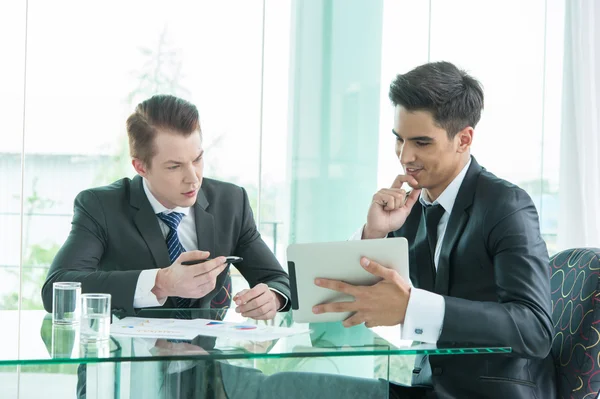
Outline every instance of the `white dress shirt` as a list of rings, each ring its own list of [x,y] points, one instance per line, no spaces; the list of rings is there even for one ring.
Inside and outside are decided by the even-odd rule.
[[[411,293],[407,307],[404,324],[401,329],[401,340],[412,340],[430,343],[436,343],[441,333],[445,311],[445,302],[443,296],[429,291],[412,287]],[[471,163],[471,159],[462,170],[433,203],[427,197],[426,193],[422,190],[419,200],[424,206],[439,204],[445,211],[438,224],[438,237],[434,257],[435,268],[437,269],[443,241],[450,215],[460,188]],[[350,238],[357,241],[362,238],[364,226]]]
[[[186,251],[198,250],[198,243],[196,229],[195,216],[190,207],[177,207],[173,209],[169,209],[163,206],[154,196],[149,189],[145,178],[143,178],[143,188],[155,214],[177,212],[184,214],[184,215],[177,229],[177,235],[183,247]],[[143,270],[139,275],[134,296],[133,308],[141,308],[161,306],[166,302],[166,297],[159,301],[155,294],[151,290],[154,288],[157,274],[160,268]],[[161,219],[156,216],[165,241],[170,229]],[[280,310],[287,306],[288,298],[279,291],[271,288],[269,288],[283,297],[285,302]]]
[[[198,250],[198,246],[194,212],[190,212],[190,207],[177,207],[173,209],[169,209],[163,206],[154,196],[149,189],[145,178],[143,178],[143,188],[155,214],[177,212],[184,214],[184,215],[177,229],[177,235],[182,245],[186,251]],[[161,306],[166,302],[166,297],[159,301],[156,296],[151,290],[154,288],[157,274],[159,269],[153,269],[143,270],[138,279],[134,296],[134,308],[140,308]],[[156,216],[165,241],[170,229],[161,219]]]

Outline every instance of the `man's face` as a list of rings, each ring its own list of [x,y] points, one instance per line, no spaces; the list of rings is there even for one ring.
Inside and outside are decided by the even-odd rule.
[[[467,128],[457,134],[453,139],[449,139],[446,130],[436,125],[430,111],[408,111],[400,106],[396,106],[395,112],[394,131],[396,138],[396,153],[407,175],[413,176],[419,184],[419,188],[427,189],[430,199],[435,200],[461,170],[470,145],[473,132],[471,128]]]
[[[198,191],[202,183],[203,168],[204,164],[202,144],[199,131],[185,137],[180,134],[159,130],[155,138],[154,144],[156,153],[151,162],[151,167],[140,170],[134,165],[139,174],[146,178],[151,192],[162,205],[170,209],[177,207],[189,207],[195,204]]]

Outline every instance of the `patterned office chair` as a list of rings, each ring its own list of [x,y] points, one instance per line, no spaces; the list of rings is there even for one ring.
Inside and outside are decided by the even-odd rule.
[[[550,263],[551,270],[552,314],[555,331],[552,352],[555,360],[559,399],[590,399],[598,397],[600,389],[600,248],[577,248],[563,251],[552,257]]]

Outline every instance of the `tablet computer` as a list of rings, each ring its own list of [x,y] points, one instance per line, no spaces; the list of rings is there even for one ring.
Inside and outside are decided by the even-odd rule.
[[[371,274],[360,265],[360,259],[364,256],[396,271],[409,282],[409,252],[407,239],[401,237],[391,238],[322,243],[290,244],[287,249],[288,270],[290,277],[292,310],[294,321],[299,322],[322,322],[341,321],[350,316],[349,312],[337,313],[313,314],[312,307],[318,304],[336,302],[352,301],[353,297],[336,291],[316,286],[313,281],[317,278],[325,278],[338,280],[355,285],[372,285],[378,282],[380,278]]]

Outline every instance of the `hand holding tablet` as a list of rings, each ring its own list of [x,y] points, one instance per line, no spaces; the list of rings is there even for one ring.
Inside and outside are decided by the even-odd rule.
[[[323,243],[301,244],[293,244],[288,247],[287,254],[288,264],[292,294],[292,306],[294,320],[298,322],[322,322],[341,321],[346,319],[353,313],[349,311],[317,314],[313,313],[313,306],[335,302],[350,302],[355,299],[351,295],[315,285],[315,280],[319,278],[339,281],[356,286],[371,286],[380,282],[383,278],[370,272],[359,263],[364,256],[387,268],[393,269],[406,283],[410,285],[408,251],[408,242],[404,237],[380,239]]]

